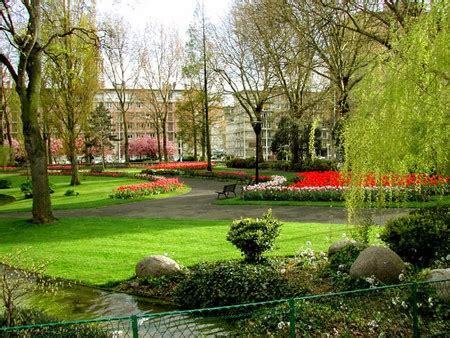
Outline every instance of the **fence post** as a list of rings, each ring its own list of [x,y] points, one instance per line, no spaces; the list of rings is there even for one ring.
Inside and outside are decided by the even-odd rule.
[[[291,338],[295,338],[296,335],[295,332],[296,313],[295,308],[295,303],[294,299],[290,298],[288,302],[289,304],[289,316],[290,332],[290,336]]]
[[[417,283],[414,282],[412,285],[412,306],[413,326],[413,337],[415,338],[419,338],[420,336],[419,320],[418,316],[417,291]]]
[[[139,337],[138,330],[138,324],[137,317],[138,316],[134,315],[132,317],[131,315],[132,332],[132,334],[133,338],[137,338]]]

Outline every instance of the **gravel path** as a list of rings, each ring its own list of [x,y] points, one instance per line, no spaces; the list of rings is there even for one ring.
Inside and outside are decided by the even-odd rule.
[[[183,179],[192,189],[189,193],[167,199],[151,200],[126,204],[87,209],[57,210],[53,213],[58,217],[98,216],[163,218],[178,219],[205,219],[230,220],[242,217],[259,217],[267,210],[268,206],[234,205],[216,205],[212,204],[217,198],[217,191],[221,191],[225,183],[220,181],[200,179]],[[281,220],[288,221],[327,223],[346,223],[346,213],[345,208],[331,207],[283,206],[272,206],[273,215]],[[373,214],[373,219],[378,224],[384,224],[386,220],[408,212],[404,209],[367,210]],[[12,218],[28,216],[30,213],[0,214],[1,218]],[[237,186],[236,191],[240,191],[241,187]]]

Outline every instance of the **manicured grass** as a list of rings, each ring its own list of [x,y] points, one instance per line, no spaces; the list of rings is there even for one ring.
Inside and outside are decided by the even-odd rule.
[[[69,186],[70,176],[49,176],[50,182],[55,186],[55,192],[51,195],[53,210],[64,209],[95,208],[108,205],[113,205],[127,203],[147,199],[157,199],[170,197],[188,192],[190,188],[181,189],[177,191],[166,194],[149,196],[144,198],[127,200],[113,199],[109,197],[113,190],[122,185],[140,183],[145,182],[142,180],[119,177],[104,177],[86,176],[80,175],[81,185],[74,187]],[[31,210],[32,199],[24,199],[23,194],[20,190],[20,185],[27,180],[27,176],[22,176],[18,174],[9,174],[1,173],[0,179],[9,179],[12,183],[12,188],[0,190],[1,193],[7,195],[15,197],[18,201],[0,206],[0,212],[6,212],[27,211]],[[71,188],[80,194],[77,196],[64,196],[64,193]]]
[[[254,201],[244,200],[239,197],[234,198],[222,199],[213,202],[213,204],[220,205],[254,205],[277,206],[318,206],[341,207],[345,207],[345,202],[341,202],[311,201]],[[412,201],[414,202],[393,203],[389,203],[384,207],[391,208],[418,208],[429,207],[439,205],[450,205],[450,196],[433,196],[430,201],[426,202],[420,202]]]
[[[48,262],[47,274],[49,275],[96,285],[127,279],[133,276],[135,264],[143,257],[148,255],[165,254],[186,266],[200,262],[239,258],[241,253],[225,240],[230,223],[226,221],[191,220],[134,219],[116,218],[62,218],[58,223],[50,225],[33,225],[23,220],[8,220],[0,219],[0,257],[5,254],[28,248],[27,254],[30,259]],[[314,250],[326,250],[333,241],[340,239],[351,231],[350,226],[331,224],[311,224],[287,222],[282,225],[281,234],[276,243],[276,248],[270,255],[294,255],[301,249],[306,248],[308,240]],[[26,268],[27,261],[21,267]]]

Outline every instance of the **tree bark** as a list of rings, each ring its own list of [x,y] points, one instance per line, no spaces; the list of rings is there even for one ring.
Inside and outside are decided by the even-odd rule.
[[[299,162],[300,164],[299,143],[299,127],[297,123],[298,122],[292,121],[291,134],[291,144],[290,142],[291,148],[291,155],[292,153],[291,162],[291,168],[294,168]]]
[[[129,146],[128,133],[128,129],[126,117],[126,112],[124,108],[121,110],[123,122],[124,142],[124,149],[125,159],[125,163],[128,167],[130,161],[129,154]]]
[[[26,64],[26,72],[28,76],[28,83],[27,87],[24,80],[16,86],[16,90],[20,97],[24,139],[25,143],[25,148],[30,162],[33,192],[32,215],[32,219],[33,223],[42,224],[52,223],[55,219],[51,209],[51,202],[47,169],[47,156],[44,142],[39,128],[38,113],[40,98],[42,71],[41,57],[42,51],[37,44],[33,47]],[[21,59],[19,67],[24,67],[25,62]]]
[[[80,185],[77,154],[76,147],[76,139],[74,134],[72,133],[69,137],[69,150],[72,170],[71,171],[71,179],[70,186],[73,186]]]

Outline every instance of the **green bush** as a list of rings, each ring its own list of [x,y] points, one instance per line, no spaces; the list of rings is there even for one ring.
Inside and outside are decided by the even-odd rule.
[[[362,251],[368,246],[362,243],[357,243],[355,244],[347,245],[330,257],[328,266],[325,270],[325,275],[330,278],[330,282],[338,291],[345,290],[352,290],[354,289],[370,287],[364,280],[355,279],[350,276],[350,268],[357,258],[361,251]]]
[[[29,180],[21,184],[20,188],[26,199],[29,199],[33,197],[32,184],[33,183]],[[49,183],[49,190],[50,194],[54,193],[55,188],[53,184]]]
[[[277,267],[266,264],[252,265],[240,262],[221,262],[217,263],[204,263],[193,267],[184,280],[180,282],[175,292],[175,300],[184,308],[200,308],[231,305],[245,303],[277,299],[294,295],[294,291],[290,289],[284,276]]]
[[[277,236],[279,235],[281,223],[276,219],[273,218],[271,208],[260,218],[245,218],[233,221],[233,222],[227,235],[227,240],[229,241],[239,249],[245,257],[245,261],[251,263],[261,261],[263,253],[271,249]]]
[[[316,159],[312,160],[307,160],[297,164],[293,165],[291,168],[292,171],[302,172],[307,171],[324,171],[337,170],[337,161],[321,159]]]
[[[381,239],[388,244],[389,247],[405,260],[419,267],[426,267],[430,266],[432,262],[446,256],[450,247],[449,225],[450,223],[450,208],[445,206],[426,208],[411,212],[410,214],[387,222],[381,235]]]
[[[250,169],[251,168],[255,168],[255,160],[254,158],[242,159],[238,158],[234,158],[232,159],[231,159],[226,162],[226,166],[230,168],[246,168]]]
[[[10,180],[6,179],[0,179],[0,189],[6,189],[11,188],[12,184]]]
[[[69,189],[65,191],[64,196],[77,196],[80,194],[73,189]]]

